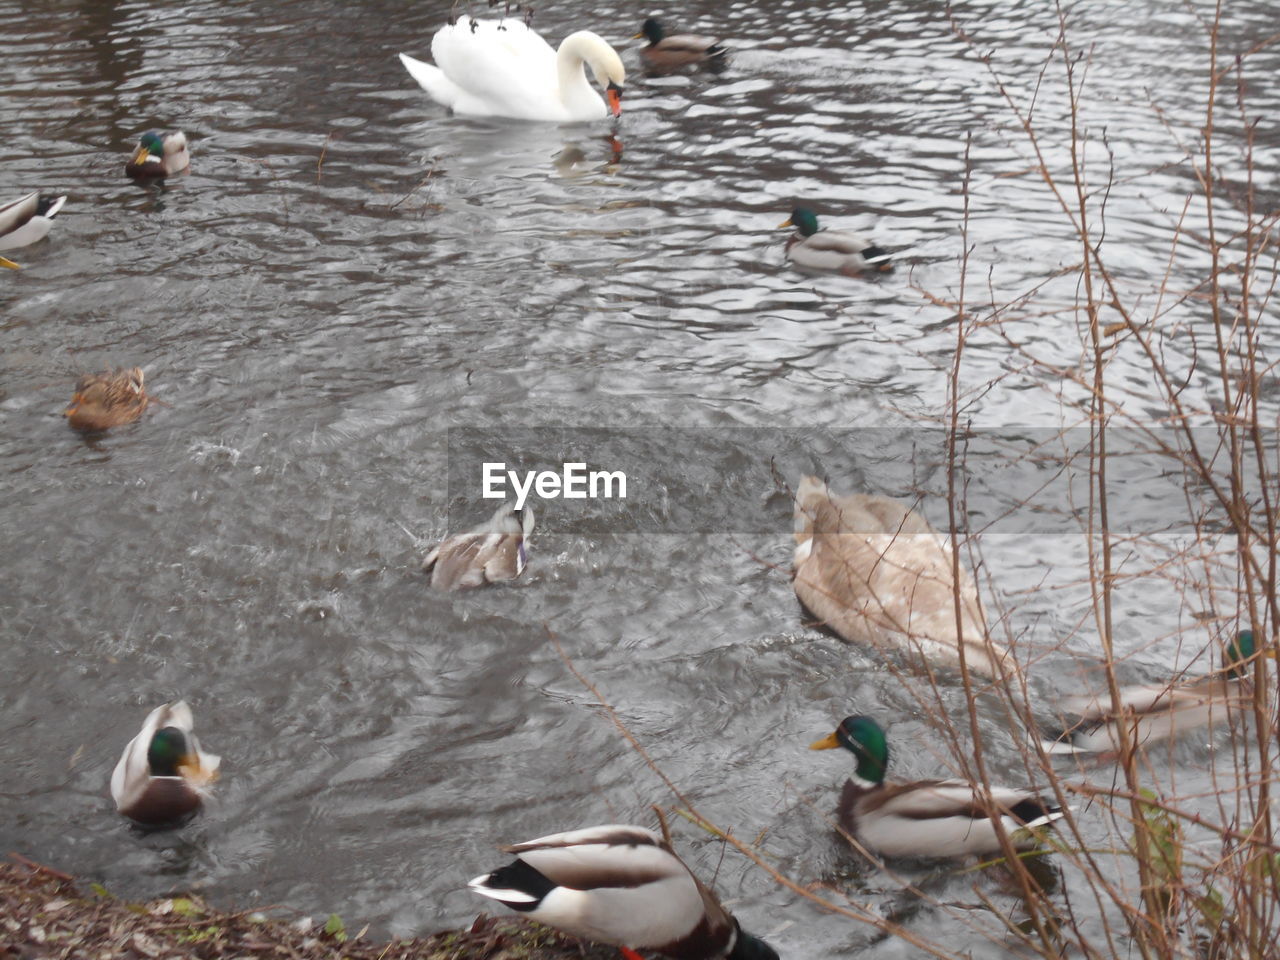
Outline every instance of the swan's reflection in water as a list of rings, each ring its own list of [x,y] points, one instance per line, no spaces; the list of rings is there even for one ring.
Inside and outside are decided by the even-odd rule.
[[[606,145],[608,150],[608,160],[600,160],[601,152],[595,142],[589,141],[584,144],[571,142],[566,144],[553,161],[553,165],[559,175],[564,178],[578,177],[588,173],[616,173],[620,167],[623,151],[623,143],[614,133],[597,139]]]

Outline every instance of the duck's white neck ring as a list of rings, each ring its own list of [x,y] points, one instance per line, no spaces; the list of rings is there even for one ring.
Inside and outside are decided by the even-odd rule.
[[[857,773],[854,773],[849,776],[849,779],[855,786],[864,791],[874,790],[883,786],[883,782],[878,783],[867,780],[857,775]]]

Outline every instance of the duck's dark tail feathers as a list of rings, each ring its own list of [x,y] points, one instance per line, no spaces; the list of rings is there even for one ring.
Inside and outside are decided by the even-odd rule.
[[[1010,813],[1027,827],[1035,827],[1050,823],[1062,817],[1064,812],[1059,806],[1041,797],[1031,797],[1021,801],[1010,808]]]
[[[778,954],[768,943],[743,931],[738,926],[736,941],[733,949],[728,955],[726,960],[779,960]]]

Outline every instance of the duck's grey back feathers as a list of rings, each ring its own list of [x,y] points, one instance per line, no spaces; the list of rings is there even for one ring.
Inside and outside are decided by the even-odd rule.
[[[850,780],[843,787],[837,813],[841,827],[874,853],[888,857],[931,857],[947,858],[997,852],[1001,849],[992,818],[1001,817],[1006,833],[1012,834],[1025,827],[1043,826],[1063,816],[1062,810],[1033,791],[997,786],[991,787],[991,805],[987,805],[971,786],[963,781],[937,780],[869,787]],[[1016,849],[1035,847],[1035,838],[1021,834],[1012,840]]]

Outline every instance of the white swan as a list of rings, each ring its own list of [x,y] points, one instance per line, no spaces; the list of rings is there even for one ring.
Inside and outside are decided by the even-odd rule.
[[[431,48],[434,66],[400,53],[400,58],[410,74],[436,101],[460,114],[561,122],[588,121],[620,114],[625,71],[619,55],[599,35],[581,30],[566,37],[556,52],[542,37],[518,20],[488,21],[463,17],[455,24],[445,26],[434,35]],[[589,65],[598,83],[607,90],[608,106],[586,79],[584,65]]]

